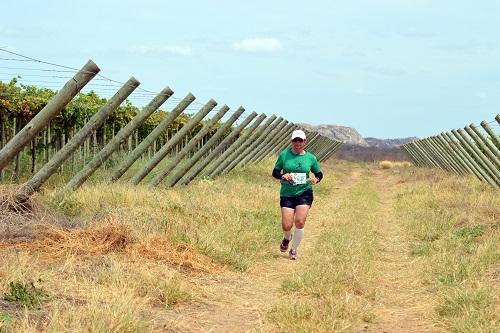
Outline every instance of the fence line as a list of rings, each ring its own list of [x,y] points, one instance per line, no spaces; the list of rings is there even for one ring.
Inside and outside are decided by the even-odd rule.
[[[289,145],[291,132],[301,127],[280,117],[272,116],[262,125],[267,116],[262,113],[258,118],[256,113],[245,114],[243,107],[231,112],[225,104],[211,119],[203,120],[217,104],[213,99],[204,104],[194,102],[195,98],[190,92],[184,99],[172,97],[173,91],[168,87],[158,93],[139,88],[139,82],[133,78],[124,83],[107,78],[99,74],[100,69],[91,60],[79,70],[26,57],[24,60],[70,69],[66,70],[30,69],[42,72],[76,73],[57,94],[53,94],[46,105],[25,125],[20,117],[14,117],[12,128],[6,120],[11,120],[0,111],[0,168],[2,172],[14,159],[18,159],[31,143],[32,151],[32,176],[22,187],[24,194],[30,195],[39,190],[50,177],[62,169],[70,157],[74,168],[75,153],[83,151],[82,169],[77,173],[57,192],[56,197],[61,200],[68,194],[76,190],[100,167],[106,167],[107,160],[114,154],[127,153],[120,160],[109,181],[114,182],[120,179],[139,158],[149,157],[144,166],[129,180],[136,185],[148,175],[169,155],[174,156],[167,166],[156,172],[148,186],[158,186],[176,167],[178,172],[166,180],[165,185],[171,187],[179,183],[186,185],[197,177],[215,177],[228,172],[237,167],[259,162],[276,154]],[[107,101],[78,129],[74,122],[71,132],[58,133],[51,123],[85,86],[99,86],[90,80],[107,81],[105,89],[118,89],[113,96]],[[120,105],[137,89],[142,98],[154,97],[142,111],[120,124],[112,121],[111,128],[105,128],[107,121],[114,117]],[[342,143],[313,132],[306,132],[309,139],[306,148],[317,156],[319,161],[324,161],[331,157]],[[179,102],[155,127],[140,135],[156,110],[168,100]],[[44,162],[39,171],[35,173],[37,141],[43,140]],[[186,118],[183,112],[195,110],[189,105],[201,105],[201,109],[194,115]],[[60,143],[52,155],[49,146],[53,144],[54,134],[59,136]],[[76,112],[88,112],[88,104],[74,104]],[[0,92],[0,103],[4,97],[12,98],[12,92]],[[97,101],[102,97],[90,94],[85,97]],[[224,123],[219,124],[225,114],[231,115]],[[112,136],[107,140],[106,129],[111,130]],[[8,139],[7,129],[12,129],[13,135]],[[18,68],[10,67],[3,69],[14,70]],[[125,104],[125,110],[132,104]],[[20,164],[16,163],[17,170]]]
[[[480,123],[481,127],[471,124],[466,126],[462,129],[454,129],[448,132],[422,139],[412,141],[401,146],[401,149],[407,154],[414,164],[420,167],[426,167],[439,168],[460,175],[472,174],[482,181],[486,182],[495,187],[500,187],[500,142],[498,136],[492,129],[490,125],[494,123],[500,124],[500,114],[491,122],[483,121]]]

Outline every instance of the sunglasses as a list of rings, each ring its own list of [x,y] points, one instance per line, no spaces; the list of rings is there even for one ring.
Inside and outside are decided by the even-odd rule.
[[[302,142],[305,141],[301,138],[295,138],[291,141],[294,142]]]

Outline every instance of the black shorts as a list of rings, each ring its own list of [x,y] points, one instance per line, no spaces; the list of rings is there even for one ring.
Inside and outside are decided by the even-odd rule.
[[[299,205],[307,205],[312,206],[313,200],[313,193],[312,189],[309,189],[297,196],[293,197],[280,197],[280,206],[283,208],[290,208],[294,209]]]

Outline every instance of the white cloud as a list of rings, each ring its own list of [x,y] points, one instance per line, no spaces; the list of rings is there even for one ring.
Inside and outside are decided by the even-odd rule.
[[[232,47],[234,50],[250,52],[273,52],[281,50],[283,47],[281,41],[275,38],[262,38],[256,37],[258,38],[251,38],[242,40],[233,44]]]
[[[191,47],[187,46],[169,45],[171,46],[155,46],[137,45],[130,48],[130,52],[143,55],[150,54],[154,55],[169,54],[187,57],[192,56],[193,53]]]

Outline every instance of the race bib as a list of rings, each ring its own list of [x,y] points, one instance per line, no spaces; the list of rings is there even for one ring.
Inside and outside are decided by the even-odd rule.
[[[291,173],[292,177],[292,181],[294,185],[306,184],[307,180],[307,174],[305,173]]]

